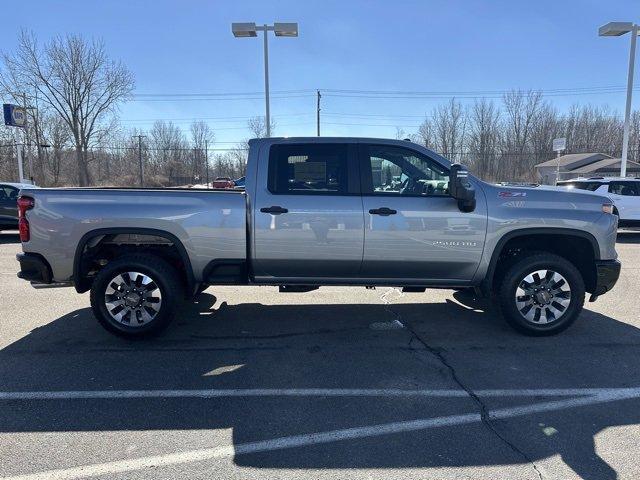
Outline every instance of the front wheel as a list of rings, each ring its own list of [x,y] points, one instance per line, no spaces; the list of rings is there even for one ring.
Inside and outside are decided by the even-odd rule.
[[[178,280],[178,272],[161,258],[146,254],[132,254],[123,256],[109,263],[96,276],[91,289],[91,304],[94,314],[101,325],[111,333],[128,338],[140,338],[156,334],[165,328],[173,318],[176,307],[183,297],[182,287]]]
[[[502,313],[509,325],[525,335],[536,336],[554,335],[566,329],[577,319],[583,308],[585,292],[584,282],[581,274],[573,264],[556,254],[538,253],[529,255],[514,263],[506,272],[499,291],[499,302]]]

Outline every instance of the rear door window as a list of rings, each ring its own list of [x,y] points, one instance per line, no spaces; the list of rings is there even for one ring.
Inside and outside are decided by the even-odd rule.
[[[296,144],[294,145],[275,145],[271,147],[269,159],[268,182],[268,190],[274,194],[343,195],[349,193],[349,150],[347,144]]]

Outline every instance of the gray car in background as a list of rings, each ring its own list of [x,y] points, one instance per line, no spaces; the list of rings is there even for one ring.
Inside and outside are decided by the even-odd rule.
[[[20,189],[25,188],[35,188],[33,185],[24,183],[0,182],[0,230],[14,230],[18,228],[18,211],[17,202]]]
[[[587,292],[592,300],[612,289],[621,270],[615,249],[617,218],[608,198],[588,192],[488,184],[470,175],[464,168],[412,142],[380,138],[269,138],[250,140],[245,190],[67,189],[23,189],[21,213],[27,226],[21,234],[20,275],[37,287],[73,285],[79,293],[90,290],[94,316],[111,332],[132,338],[159,332],[173,318],[180,300],[191,298],[210,285],[278,285],[282,292],[305,292],[324,285],[397,286],[409,292],[423,292],[427,288],[475,289],[478,294],[494,295],[507,322],[523,334],[548,335],[563,331],[579,317]]]

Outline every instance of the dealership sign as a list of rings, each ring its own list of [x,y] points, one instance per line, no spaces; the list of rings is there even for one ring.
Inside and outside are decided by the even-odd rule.
[[[3,104],[4,119],[5,125],[25,128],[26,124],[26,108],[15,105],[9,104]]]
[[[553,144],[552,145],[553,151],[558,152],[562,151],[566,149],[566,138],[557,138],[553,140]]]

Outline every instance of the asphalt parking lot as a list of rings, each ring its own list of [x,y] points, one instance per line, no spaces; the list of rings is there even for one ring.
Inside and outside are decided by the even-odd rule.
[[[620,233],[617,247],[624,267],[615,291],[588,305],[578,323],[558,337],[535,339],[519,336],[506,326],[490,303],[444,289],[404,295],[395,289],[325,288],[309,293],[278,294],[275,288],[209,288],[195,304],[187,304],[165,335],[152,341],[130,342],[109,335],[92,318],[87,294],[77,295],[73,289],[36,290],[15,277],[18,236],[0,232],[0,478],[43,479],[101,478],[105,479],[242,478],[431,478],[588,479],[637,478],[640,474],[640,233]]]

